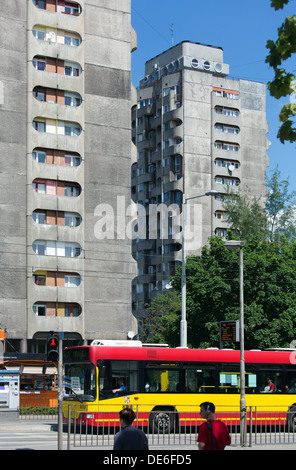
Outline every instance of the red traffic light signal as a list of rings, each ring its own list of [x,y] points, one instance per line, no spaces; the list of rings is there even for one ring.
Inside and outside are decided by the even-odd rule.
[[[49,338],[47,344],[47,358],[48,362],[58,362],[59,358],[59,339],[57,335],[56,334],[52,334]]]
[[[49,344],[50,348],[56,348],[58,345],[58,341],[55,337],[51,337],[49,341]]]

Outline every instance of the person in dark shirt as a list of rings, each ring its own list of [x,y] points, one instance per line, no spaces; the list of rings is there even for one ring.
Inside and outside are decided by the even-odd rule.
[[[121,430],[115,436],[113,450],[147,450],[149,449],[147,437],[145,433],[141,430],[133,426],[132,424],[136,416],[134,412],[131,408],[125,408],[119,411]]]

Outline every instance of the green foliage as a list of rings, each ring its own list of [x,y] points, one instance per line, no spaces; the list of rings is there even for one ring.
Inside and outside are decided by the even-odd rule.
[[[289,180],[280,180],[281,174],[277,167],[273,172],[270,178],[267,179],[267,186],[269,194],[266,204],[266,212],[269,223],[269,238],[274,241],[278,241],[282,235],[289,237],[296,237],[295,219],[294,210],[296,203],[296,195],[295,191],[289,193]]]
[[[278,29],[278,38],[275,43],[273,40],[268,40],[266,46],[269,51],[265,61],[273,68],[275,73],[273,81],[269,82],[268,86],[271,95],[278,99],[283,97],[290,96],[295,92],[295,76],[292,72],[287,72],[285,68],[281,67],[282,62],[292,57],[296,50],[296,14],[286,18],[283,24]],[[296,141],[296,129],[293,125],[293,118],[296,114],[296,107],[292,104],[287,104],[283,107],[278,119],[282,124],[279,129],[277,137],[280,139],[281,143],[285,143],[287,141],[292,142]],[[271,5],[276,10],[284,8],[284,4],[288,4],[289,0],[272,0]]]
[[[289,193],[289,180],[281,180],[280,171],[276,168],[267,182],[269,193],[265,211],[263,204],[256,198],[240,194],[229,194],[224,207],[229,213],[228,221],[234,231],[228,230],[228,239],[243,239],[246,243],[243,251],[244,259],[244,301],[245,323],[245,345],[246,349],[276,347],[287,347],[296,336],[296,236],[294,218],[295,192]],[[240,316],[239,301],[239,250],[228,251],[221,237],[211,237],[208,245],[203,247],[200,256],[189,256],[186,261],[186,311],[189,347],[219,347],[220,321],[231,320],[238,320]],[[155,342],[167,343],[173,347],[180,346],[181,294],[181,266],[171,279],[172,289],[162,295],[158,295],[147,309],[147,326],[145,340],[149,339]],[[225,347],[238,347],[238,344],[225,344]]]
[[[58,408],[56,407],[47,407],[39,406],[33,407],[35,406],[30,406],[28,407],[21,407],[20,410],[20,415],[39,415],[37,416],[46,415],[57,415],[58,413]]]
[[[271,6],[275,8],[275,10],[278,10],[284,8],[284,5],[289,3],[289,0],[272,0],[271,2]]]
[[[247,241],[255,235],[261,240],[266,239],[268,232],[268,225],[267,216],[264,205],[256,196],[251,198],[249,194],[243,194],[240,192],[229,192],[223,203],[223,207],[227,213],[227,221],[232,229],[238,236],[242,240]]]
[[[181,305],[181,300],[179,295],[174,291],[168,290],[165,294],[156,296],[153,300],[150,305],[147,305],[146,314],[143,323],[143,333],[140,339],[144,342],[166,343],[169,336],[170,340],[170,344],[174,347],[179,345],[179,329]]]
[[[262,241],[268,239],[274,241],[279,240],[281,236],[292,237],[296,236],[295,220],[296,192],[289,192],[289,179],[281,180],[281,173],[277,167],[267,180],[267,185],[268,197],[266,202],[254,197],[247,193],[243,194],[240,192],[229,192],[223,203],[223,207],[227,213],[228,218],[227,220],[232,231],[242,240],[247,242],[255,236]]]
[[[295,337],[296,321],[296,240],[283,238],[278,242],[261,241],[254,236],[244,248],[244,297],[245,329],[245,345],[246,349],[274,347],[287,347]],[[240,315],[239,306],[239,255],[238,250],[232,251],[227,250],[222,239],[218,237],[211,237],[209,246],[205,246],[202,250],[201,256],[192,256],[187,258],[186,266],[187,280],[187,305],[188,343],[189,347],[219,347],[219,329],[220,321],[227,320],[238,320]],[[179,335],[181,312],[181,270],[179,269],[172,280],[174,290],[165,294],[165,302],[170,297],[169,310],[163,309],[158,322],[155,326],[155,330],[161,335],[161,341],[177,347],[180,343]],[[160,312],[159,307],[162,303],[163,296],[159,295],[152,303],[152,312],[158,304],[156,311]],[[225,344],[225,347],[238,347],[238,345]]]

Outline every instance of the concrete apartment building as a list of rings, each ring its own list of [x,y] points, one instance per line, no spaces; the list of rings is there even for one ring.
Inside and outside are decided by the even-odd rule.
[[[131,304],[131,282],[136,274],[136,264],[132,256],[130,239],[98,237],[95,228],[101,214],[96,209],[99,204],[109,204],[116,211],[118,195],[129,205],[131,201],[130,177],[131,167],[130,117],[131,101],[131,51],[136,48],[136,37],[131,27],[130,0],[81,0],[77,1],[51,0],[2,0],[0,17],[1,31],[0,59],[1,137],[0,205],[1,209],[0,228],[1,251],[0,260],[0,327],[6,330],[7,347],[20,352],[44,352],[45,343],[49,330],[65,332],[65,339],[90,341],[95,338],[126,338],[129,330],[138,331]]]
[[[195,244],[186,245],[186,255],[200,252],[200,248],[207,243],[208,237],[214,234],[224,236],[227,226],[227,215],[224,211],[222,201],[228,189],[250,191],[253,195],[266,197],[265,179],[268,162],[267,154],[266,88],[263,83],[229,78],[229,65],[223,62],[223,49],[185,41],[146,62],[145,76],[140,82],[136,101],[132,109],[132,139],[137,148],[137,155],[132,164],[132,195],[134,200],[147,214],[143,216],[146,232],[133,243],[134,256],[138,264],[138,275],[133,284],[133,307],[139,317],[143,308],[155,295],[169,287],[169,279],[182,259],[182,234],[172,226],[172,213],[167,222],[167,236],[161,236],[162,216],[151,211],[151,205],[175,205],[182,213],[182,198],[203,194],[210,190],[217,190],[217,195],[188,201],[187,205],[189,217],[186,231],[192,231]]]

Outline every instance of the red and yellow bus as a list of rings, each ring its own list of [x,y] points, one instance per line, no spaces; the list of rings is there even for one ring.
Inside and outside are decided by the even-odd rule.
[[[190,413],[194,412],[197,420],[201,423],[198,412],[200,403],[207,401],[213,402],[220,416],[235,412],[237,421],[239,417],[240,389],[240,350],[190,349],[160,347],[147,347],[138,342],[134,345],[131,341],[124,344],[114,341],[114,345],[98,345],[71,347],[64,350],[65,391],[63,405],[64,418],[66,422],[70,411],[72,420],[83,425],[102,426],[107,423],[104,417],[109,412],[108,423],[112,419],[118,423],[118,410],[127,405],[141,411],[141,424],[162,432],[170,431],[176,426],[184,426]],[[296,430],[296,351],[265,351],[253,350],[245,352],[245,365],[246,403],[247,407],[259,407],[262,417],[265,412],[273,413],[282,412],[282,418]],[[274,385],[274,391],[270,390],[269,378]]]

